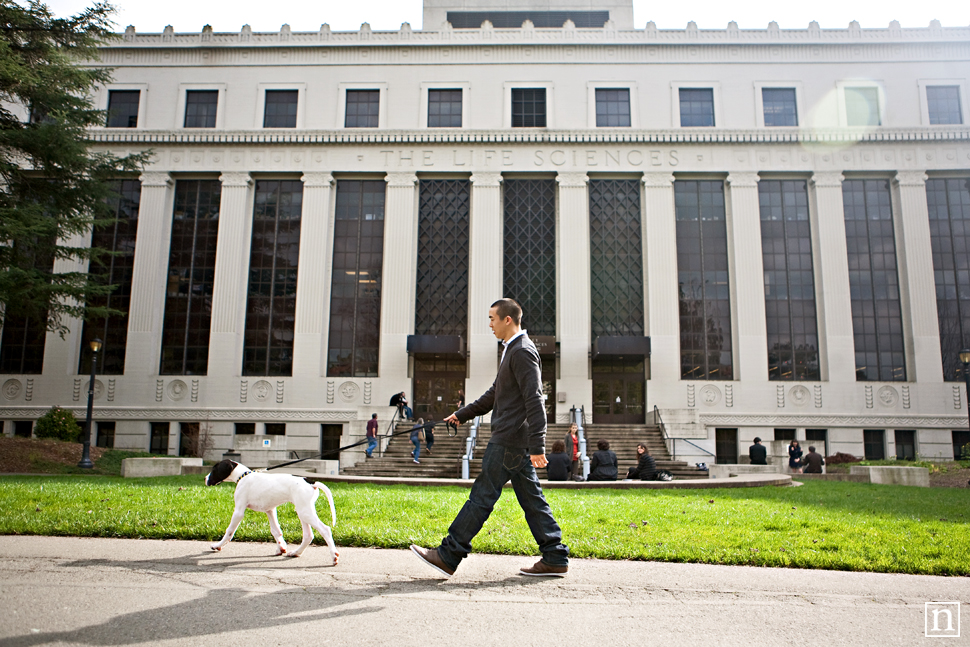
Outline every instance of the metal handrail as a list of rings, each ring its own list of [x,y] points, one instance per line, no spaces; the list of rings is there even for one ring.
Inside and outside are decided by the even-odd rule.
[[[470,462],[473,458],[474,451],[477,445],[477,437],[481,422],[481,417],[478,416],[473,419],[465,445],[466,450],[461,460],[461,478],[466,479],[470,478]]]
[[[653,413],[654,417],[654,424],[660,428],[662,434],[662,438],[666,441],[670,441],[672,460],[676,460],[676,441],[681,440],[691,445],[704,453],[716,458],[716,454],[697,445],[689,439],[680,437],[671,437],[668,434],[659,409],[655,404]]]

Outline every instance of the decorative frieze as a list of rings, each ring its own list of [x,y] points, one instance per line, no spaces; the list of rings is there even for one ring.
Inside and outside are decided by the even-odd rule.
[[[965,427],[966,416],[910,416],[888,415],[884,416],[870,415],[754,415],[732,414],[700,414],[700,424],[708,426],[753,426],[776,427],[803,427],[834,428],[838,427],[855,428],[866,427],[932,428],[941,429],[958,428],[962,423]]]
[[[277,409],[219,409],[133,408],[99,406],[94,408],[93,417],[98,420],[137,420],[146,421],[153,420],[198,421],[204,419],[212,421],[231,421],[256,419],[270,421],[308,422],[327,421],[352,421],[357,419],[357,410]],[[36,418],[46,412],[49,407],[2,407],[2,415],[7,418]],[[78,417],[83,418],[86,413],[85,406],[64,407],[71,411]]]

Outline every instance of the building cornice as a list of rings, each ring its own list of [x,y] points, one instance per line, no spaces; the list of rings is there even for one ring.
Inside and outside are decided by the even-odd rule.
[[[296,422],[307,421],[351,421],[357,419],[357,412],[352,410],[225,408],[148,408],[113,407],[100,405],[94,409],[93,418],[97,420],[148,420],[157,419],[181,421],[223,421],[276,420]],[[50,407],[21,407],[0,407],[0,415],[9,418],[31,418],[38,417],[47,411]],[[80,419],[85,415],[85,408],[80,406],[64,407]]]
[[[938,416],[915,415],[911,416],[889,414],[884,416],[874,415],[779,415],[725,414],[701,414],[699,420],[701,425],[714,426],[759,426],[792,427],[842,428],[869,427],[924,428],[957,428],[966,421],[966,415]]]

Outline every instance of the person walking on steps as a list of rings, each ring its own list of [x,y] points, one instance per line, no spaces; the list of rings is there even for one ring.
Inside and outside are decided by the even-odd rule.
[[[367,458],[371,458],[373,451],[377,446],[378,420],[378,414],[374,413],[366,426],[366,438],[368,443],[365,452]]]
[[[460,563],[471,551],[471,543],[488,518],[506,483],[510,481],[542,556],[533,566],[520,568],[521,575],[562,577],[567,574],[569,549],[562,541],[562,533],[540,488],[536,470],[547,466],[545,453],[546,417],[542,395],[541,366],[536,347],[521,327],[522,309],[514,300],[505,298],[494,302],[489,310],[489,324],[495,336],[503,342],[504,348],[498,373],[492,386],[477,400],[445,418],[445,422],[460,424],[491,411],[491,437],[482,457],[481,472],[474,482],[468,499],[449,528],[448,534],[437,548],[426,549],[412,544],[410,548],[421,561],[447,577],[453,575]]]

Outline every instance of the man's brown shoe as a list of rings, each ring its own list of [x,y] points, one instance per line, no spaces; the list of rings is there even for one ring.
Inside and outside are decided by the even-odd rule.
[[[568,566],[559,566],[548,564],[540,559],[536,564],[531,567],[527,567],[521,568],[519,572],[521,575],[541,577],[565,577],[568,571]]]
[[[423,562],[447,577],[452,576],[456,572],[442,561],[437,550],[438,549],[426,549],[412,544],[410,547],[411,551]]]

